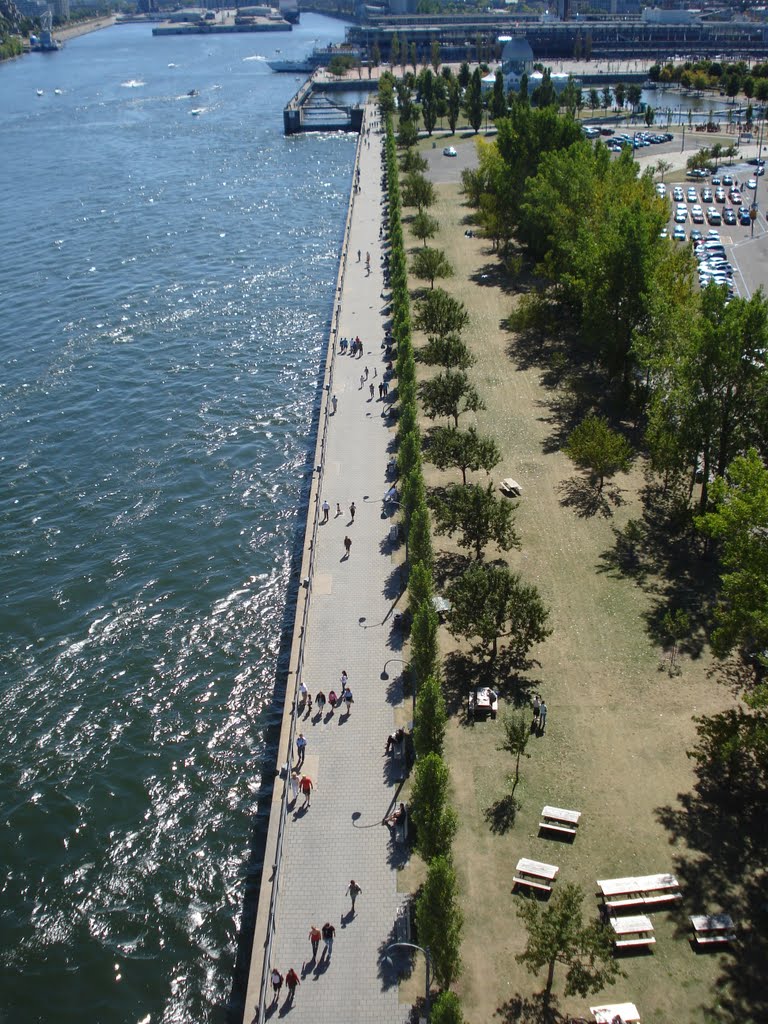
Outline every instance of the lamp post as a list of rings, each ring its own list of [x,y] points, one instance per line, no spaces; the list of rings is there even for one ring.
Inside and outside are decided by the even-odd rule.
[[[430,991],[431,985],[431,955],[429,947],[424,947],[408,942],[395,942],[386,947],[384,959],[391,964],[390,951],[400,948],[405,948],[417,950],[421,952],[425,955],[426,965],[425,1005],[426,1019],[429,1023],[431,1007]]]
[[[388,504],[396,506],[401,509],[405,509],[405,507],[399,500],[386,497],[379,499],[373,499],[366,495],[362,498],[364,502],[371,502],[380,501],[384,508],[384,514],[387,515],[386,511],[386,507]],[[406,521],[404,525],[405,549],[405,555],[406,563],[408,563],[408,525]]]

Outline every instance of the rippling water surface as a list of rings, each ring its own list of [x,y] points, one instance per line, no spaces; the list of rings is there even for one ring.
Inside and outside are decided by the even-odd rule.
[[[0,666],[0,1016],[14,1022],[202,1022],[222,1019],[230,993],[250,845],[273,765],[265,738],[278,719],[273,690],[308,461],[319,370],[328,329],[355,143],[349,136],[282,138],[282,108],[298,81],[269,72],[264,56],[296,56],[343,34],[339,23],[307,15],[293,34],[154,39],[147,27],[118,27],[74,40],[58,55],[34,55],[0,67],[1,277],[5,304],[0,324]]]

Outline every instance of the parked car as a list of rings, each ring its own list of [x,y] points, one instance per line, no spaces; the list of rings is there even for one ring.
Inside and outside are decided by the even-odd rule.
[[[672,235],[673,239],[680,241],[686,241],[686,233],[684,228],[680,226],[676,226],[674,230]]]
[[[691,216],[693,222],[699,224],[704,223],[704,215],[703,210],[699,207],[695,207],[692,209]]]
[[[675,211],[674,218],[675,223],[679,224],[683,224],[687,222],[687,208],[684,206],[678,206]]]
[[[726,186],[733,186],[733,179],[732,175],[728,174],[724,174],[722,178],[722,184]]]
[[[704,202],[711,203],[713,198],[712,190],[708,187],[704,187],[701,192],[702,201]]]
[[[689,187],[687,190],[687,198],[688,202],[695,203],[698,197],[695,187]]]
[[[452,146],[448,146],[443,149],[443,155],[450,157],[456,157],[457,153],[456,149]]]
[[[690,231],[690,240],[694,243],[699,242],[702,238],[702,233],[700,229],[695,228]]]
[[[747,183],[747,188],[754,190],[757,188],[757,182],[756,178],[750,178]]]
[[[673,197],[674,201],[678,202],[682,202],[685,198],[683,188],[678,185],[673,187]]]
[[[707,210],[707,219],[710,224],[717,225],[722,224],[722,218],[719,210],[715,206],[710,206]]]
[[[723,220],[725,224],[730,225],[737,225],[737,218],[735,210],[731,207],[725,207],[723,211]]]
[[[748,209],[744,207],[740,208],[738,216],[739,222],[742,226],[750,226],[751,222],[750,214]]]
[[[721,187],[716,190],[715,195],[715,200],[720,203],[724,203],[726,199],[726,194],[724,189]]]

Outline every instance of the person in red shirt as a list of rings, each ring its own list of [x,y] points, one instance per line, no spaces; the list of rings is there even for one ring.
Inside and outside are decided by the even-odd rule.
[[[311,793],[313,788],[313,784],[311,780],[308,776],[304,775],[301,779],[300,784],[300,789],[304,797],[304,802],[302,807],[307,808],[310,806]]]
[[[288,1001],[292,1003],[295,995],[296,987],[301,983],[298,975],[294,969],[290,968],[286,974],[285,981],[288,991]]]

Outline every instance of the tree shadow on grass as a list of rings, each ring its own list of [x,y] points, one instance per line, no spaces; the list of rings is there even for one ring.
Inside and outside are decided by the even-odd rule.
[[[505,795],[495,802],[484,811],[484,816],[492,832],[502,836],[514,826],[517,812],[521,806],[512,793]]]
[[[549,1008],[545,1003],[543,992],[527,998],[518,992],[495,1010],[494,1016],[504,1024],[558,1024],[567,1020],[557,1010],[555,997],[550,998]]]
[[[681,882],[687,913],[728,913],[735,922],[737,937],[730,955],[723,955],[719,963],[720,973],[715,985],[718,992],[717,1007],[706,1007],[707,1019],[722,1024],[757,1024],[768,1019],[768,988],[765,984],[765,965],[768,959],[768,901],[765,888],[764,853],[768,829],[768,778],[764,750],[754,745],[766,728],[765,718],[739,708],[698,719],[698,741],[694,749],[695,781],[692,791],[679,794],[675,805],[660,806],[655,814],[668,833],[671,848],[686,851],[675,854],[673,870]],[[678,926],[680,937],[690,938],[690,926],[685,914],[680,915]]]
[[[560,494],[560,505],[574,510],[580,518],[592,518],[599,515],[604,518],[610,518],[613,514],[613,508],[626,504],[619,487],[614,486],[599,488],[588,477],[573,477],[561,482],[557,487]]]

